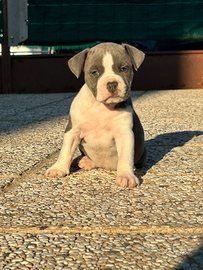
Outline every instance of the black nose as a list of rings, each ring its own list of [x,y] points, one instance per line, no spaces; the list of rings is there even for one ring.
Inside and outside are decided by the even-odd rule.
[[[117,90],[118,84],[118,82],[114,81],[112,82],[108,82],[107,84],[107,88],[109,92],[113,93]]]

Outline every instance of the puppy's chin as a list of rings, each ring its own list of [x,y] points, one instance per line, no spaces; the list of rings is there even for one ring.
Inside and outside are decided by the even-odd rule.
[[[113,94],[107,93],[103,95],[97,95],[96,98],[97,101],[102,103],[106,105],[110,105],[115,106],[120,103],[126,101],[128,99],[130,95],[130,91],[127,91],[123,93],[115,93]]]
[[[97,92],[96,97],[97,101],[98,101],[105,104],[117,104],[127,99],[126,96],[127,93],[126,93],[125,89],[119,90],[113,93],[110,93],[107,89],[103,88],[105,89],[98,89]]]
[[[118,96],[113,97],[115,96],[113,96],[108,97],[107,99],[105,99],[102,101],[101,102],[105,104],[109,105],[113,104],[111,105],[115,105],[119,103],[124,101],[125,99],[125,98]]]

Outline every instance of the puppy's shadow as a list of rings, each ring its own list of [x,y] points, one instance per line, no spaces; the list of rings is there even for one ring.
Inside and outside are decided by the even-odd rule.
[[[203,258],[202,260],[203,254],[203,243],[198,249],[191,254],[188,254],[188,251],[184,256],[184,260],[179,266],[175,266],[174,269],[175,270],[194,269],[203,269]],[[185,251],[186,247],[183,246],[182,249],[183,253]],[[193,269],[192,265],[193,263],[194,267]],[[202,242],[202,238],[199,239],[201,239],[200,241]],[[187,267],[189,266],[190,268]],[[199,268],[196,268],[197,267]]]
[[[166,154],[170,152],[173,148],[182,146],[191,140],[192,138],[197,137],[203,135],[203,131],[179,131],[181,132],[167,133],[166,133],[158,135],[154,138],[146,141],[146,145],[148,153],[148,155],[146,163],[141,169],[136,170],[136,173],[143,176],[146,172],[160,161],[161,161]],[[142,178],[141,180],[140,178],[141,182],[142,184]]]

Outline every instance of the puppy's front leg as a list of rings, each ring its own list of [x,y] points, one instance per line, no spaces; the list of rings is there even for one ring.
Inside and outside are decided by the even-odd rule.
[[[80,135],[72,130],[68,131],[70,132],[65,133],[63,143],[63,145],[58,158],[57,162],[50,168],[46,171],[45,176],[48,177],[62,177],[68,174],[69,174],[70,167],[74,152],[79,144],[80,140]]]
[[[139,185],[140,184],[139,179],[135,176],[133,172],[134,160],[134,135],[132,130],[125,130],[127,131],[120,133],[119,131],[115,137],[118,155],[117,174],[116,184],[119,186],[124,187],[130,187],[132,188]]]

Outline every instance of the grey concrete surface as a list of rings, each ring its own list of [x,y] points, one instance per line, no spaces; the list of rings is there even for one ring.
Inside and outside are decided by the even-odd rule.
[[[44,172],[56,159],[63,140],[63,134],[67,121],[69,108],[75,94],[9,95],[0,95],[0,255],[0,269],[109,269],[122,269],[199,270],[203,269],[203,171],[203,90],[194,90],[142,91],[132,93],[134,107],[140,118],[144,128],[148,153],[148,159],[146,164],[142,169],[135,171],[143,183],[140,187],[133,189],[116,187],[115,182],[116,172],[99,169],[95,169],[88,172],[80,170],[73,170],[69,176],[57,179],[44,177]]]

